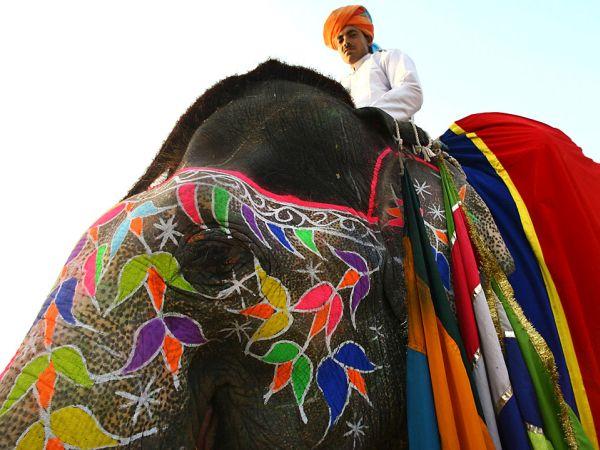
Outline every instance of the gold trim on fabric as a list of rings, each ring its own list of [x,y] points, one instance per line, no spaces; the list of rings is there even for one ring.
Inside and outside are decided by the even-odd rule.
[[[513,393],[512,386],[509,386],[496,402],[495,409],[496,415],[498,415],[502,409],[513,396]]]
[[[489,248],[487,247],[466,213],[468,231],[479,258],[483,270],[489,279],[494,279],[513,311],[519,322],[526,332],[536,352],[540,358],[544,367],[550,375],[554,393],[558,401],[560,409],[560,422],[568,447],[572,449],[578,449],[574,431],[569,416],[569,407],[565,401],[558,380],[558,373],[553,355],[544,339],[528,320],[514,297],[514,291],[501,267]]]
[[[452,124],[449,129],[457,135],[465,134],[487,159],[489,163],[507,187],[517,208],[522,226],[528,241],[531,246],[540,268],[554,317],[569,373],[574,394],[582,425],[586,433],[592,442],[595,448],[599,448],[593,417],[574,347],[569,327],[559,295],[549,270],[545,262],[544,256],[531,218],[525,203],[510,176],[494,153],[488,148],[484,141],[473,132],[466,133],[458,124]]]

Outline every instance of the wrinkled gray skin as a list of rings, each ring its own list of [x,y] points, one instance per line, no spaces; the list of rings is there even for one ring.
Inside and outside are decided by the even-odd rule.
[[[54,413],[70,406],[83,405],[115,447],[131,448],[405,448],[406,422],[404,401],[406,333],[401,242],[402,228],[391,224],[390,208],[397,207],[395,196],[401,197],[399,164],[393,153],[380,161],[381,169],[372,184],[377,158],[386,147],[394,147],[389,117],[375,109],[358,109],[316,87],[294,81],[272,80],[256,83],[241,96],[219,107],[194,133],[178,168],[207,167],[239,172],[262,188],[267,205],[253,207],[256,214],[275,210],[287,201],[269,194],[289,194],[306,201],[339,205],[329,207],[297,206],[314,223],[328,214],[354,222],[353,230],[343,228],[340,221],[314,227],[316,252],[301,244],[292,229],[306,227],[305,219],[280,217],[272,221],[293,226],[285,232],[297,253],[290,252],[260,223],[264,241],[252,231],[240,208],[244,192],[257,199],[257,191],[235,175],[222,176],[208,170],[195,172],[200,187],[193,193],[203,223],[195,223],[184,209],[175,189],[186,181],[184,175],[128,199],[130,211],[150,200],[159,211],[143,217],[142,232],[146,245],[130,231],[113,257],[104,256],[102,274],[93,297],[78,284],[72,311],[75,321],[58,317],[51,344],[44,341],[48,309],[34,325],[0,385],[0,401],[5,401],[27,363],[66,344],[77,347],[93,380],[85,386],[59,374],[50,407],[40,408],[38,387],[33,387],[0,416],[0,447],[5,448],[25,440],[26,429],[46,422],[45,441],[57,437],[68,443]],[[321,281],[338,288],[344,312],[327,345],[323,330],[303,348],[312,365],[310,381],[303,399],[304,421],[291,383],[277,392],[268,395],[276,366],[260,360],[276,341],[289,341],[303,347],[316,313],[291,311],[303,295]],[[138,329],[153,317],[172,313],[186,316],[199,325],[207,342],[185,346],[176,378],[161,353],[145,365],[129,372]],[[318,367],[348,340],[359,345],[376,369],[362,372],[368,398],[352,387],[338,419],[329,427],[331,411],[317,377]],[[162,312],[153,307],[148,289],[141,288],[121,303],[115,305],[123,266],[138,254],[170,252],[180,267],[165,280],[167,286]],[[265,320],[238,313],[242,308],[266,302],[275,290],[259,277],[260,270],[282,284],[289,292],[286,314],[294,319],[290,326],[267,338],[251,339]],[[351,316],[351,288],[338,285],[350,267],[334,254],[335,249],[359,254],[369,266],[370,289]],[[100,226],[97,244],[88,239],[82,251],[67,266],[61,279],[84,279],[84,260],[103,243],[113,247],[116,230],[127,213],[123,212],[112,221]],[[416,180],[429,183],[429,194],[422,194],[423,209],[440,201],[439,179],[428,166],[410,160],[407,165]],[[494,227],[486,222],[490,214],[469,189],[467,197],[481,218],[484,236],[495,236]],[[231,195],[226,224],[215,209],[215,186]],[[172,218],[178,233],[163,243],[160,225]],[[138,395],[152,391],[150,405],[138,407],[125,393]],[[309,265],[320,265],[315,278],[304,272]],[[195,291],[174,282],[176,276],[185,280]],[[245,280],[242,288],[234,289],[232,279]],[[372,198],[371,224],[364,220]],[[348,207],[363,215],[362,219],[348,212]],[[443,219],[437,218],[437,228],[443,228]],[[504,261],[502,245],[496,251]],[[413,139],[407,132],[404,143]]]

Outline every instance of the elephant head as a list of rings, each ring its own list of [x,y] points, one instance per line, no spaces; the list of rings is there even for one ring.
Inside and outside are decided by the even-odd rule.
[[[356,110],[342,86],[310,70],[268,61],[246,75],[228,78],[208,91],[182,117],[151,166],[129,195],[89,227],[70,255],[40,313],[0,383],[0,443],[21,448],[102,448],[106,447],[215,448],[405,447],[404,401],[406,341],[402,256],[399,240],[403,224],[394,123],[377,109]],[[414,175],[439,265],[443,270],[447,251],[437,174],[426,162],[407,160]],[[463,193],[483,218],[490,215],[466,186]],[[482,232],[495,233],[482,219]]]

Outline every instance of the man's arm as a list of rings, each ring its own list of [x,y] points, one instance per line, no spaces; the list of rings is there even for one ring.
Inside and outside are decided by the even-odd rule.
[[[423,100],[422,91],[414,62],[409,56],[398,50],[390,50],[383,54],[379,64],[386,74],[391,86],[391,90],[387,92],[370,106],[380,108],[399,121],[407,121],[421,108]]]

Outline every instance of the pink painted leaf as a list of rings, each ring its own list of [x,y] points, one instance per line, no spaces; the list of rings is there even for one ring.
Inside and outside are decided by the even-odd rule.
[[[365,259],[357,253],[349,251],[345,251],[334,249],[335,254],[343,261],[348,265],[356,270],[360,273],[363,274],[368,272],[368,268]]]
[[[84,263],[83,270],[84,268],[83,284],[85,289],[87,293],[90,297],[94,297],[96,289],[96,269],[97,249],[94,250],[87,258]]]
[[[125,209],[127,203],[119,203],[99,218],[90,228],[108,223],[116,217],[120,213]]]
[[[343,305],[341,297],[337,293],[333,298],[330,304],[330,308],[327,323],[326,331],[326,335],[328,342],[331,336],[337,327],[343,315]]]
[[[203,344],[207,341],[203,334],[201,327],[196,321],[188,317],[176,315],[164,315],[164,322],[171,334],[185,345],[199,345]]]
[[[313,287],[303,294],[298,302],[294,307],[294,310],[303,312],[314,311],[321,308],[332,296],[335,291],[333,285],[327,282],[322,282]]]
[[[121,371],[125,374],[134,372],[144,367],[152,361],[160,351],[166,332],[165,323],[159,318],[153,318],[145,323],[136,330],[134,337],[134,347],[127,364]]]
[[[194,183],[187,183],[182,185],[177,188],[177,197],[184,211],[191,220],[196,224],[202,224],[203,222],[197,205],[196,192],[197,185]]]

